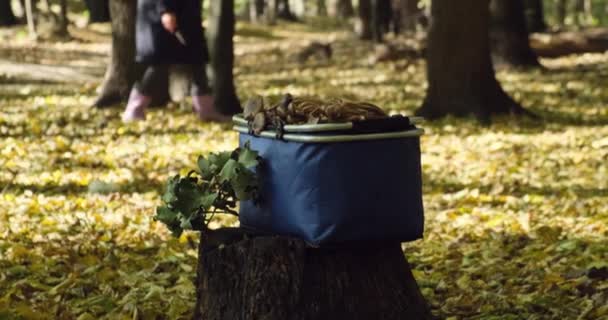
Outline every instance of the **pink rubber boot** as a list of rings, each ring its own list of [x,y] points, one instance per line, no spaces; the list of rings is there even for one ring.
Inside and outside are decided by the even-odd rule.
[[[198,116],[200,120],[204,121],[223,122],[227,122],[231,121],[232,117],[227,115],[222,114],[214,109],[214,98],[210,95],[202,95],[200,96],[192,96],[193,106],[193,110]]]
[[[145,120],[145,110],[150,103],[151,97],[141,94],[134,86],[132,90],[131,90],[128,102],[124,112],[122,116],[122,120],[126,123],[136,121]]]

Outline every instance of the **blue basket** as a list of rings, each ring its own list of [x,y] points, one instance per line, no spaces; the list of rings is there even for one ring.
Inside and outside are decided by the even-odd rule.
[[[424,219],[421,190],[420,137],[423,131],[411,125],[406,131],[372,132],[368,129],[353,131],[353,124],[286,126],[282,139],[277,139],[274,131],[266,131],[257,136],[249,134],[243,119],[237,116],[235,130],[240,132],[239,142],[242,147],[248,141],[251,148],[259,152],[264,161],[258,170],[261,181],[261,202],[257,205],[249,201],[242,201],[240,208],[240,222],[242,227],[264,233],[298,237],[315,246],[344,244],[355,242],[411,241],[422,238]]]

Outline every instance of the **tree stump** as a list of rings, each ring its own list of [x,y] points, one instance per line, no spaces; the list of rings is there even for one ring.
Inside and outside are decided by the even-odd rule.
[[[432,319],[429,309],[414,279],[409,265],[403,254],[400,244],[355,246],[351,248],[311,248],[302,241],[283,237],[255,237],[248,239],[241,239],[234,243],[212,248],[202,240],[199,249],[199,264],[197,272],[197,301],[193,319],[221,320],[262,319],[268,320],[341,319],[378,319],[387,320]]]

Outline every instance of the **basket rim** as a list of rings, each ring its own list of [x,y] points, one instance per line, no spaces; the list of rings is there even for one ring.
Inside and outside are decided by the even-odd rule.
[[[352,134],[348,135],[344,134],[338,135],[317,135],[295,134],[287,133],[283,134],[280,140],[305,143],[336,143],[343,142],[366,141],[406,138],[418,138],[424,134],[424,129],[415,129],[413,130],[381,133],[363,134]],[[275,131],[266,130],[255,136],[258,137],[279,140]],[[235,125],[232,129],[240,133],[249,135],[249,129],[244,126]]]
[[[288,124],[283,127],[284,132],[303,133],[314,133],[318,132],[339,131],[346,131],[354,128],[353,122],[344,122],[342,123],[328,123],[314,124],[292,125]],[[235,126],[242,126],[247,127],[248,121],[244,118],[242,112],[233,116],[232,119]],[[424,117],[407,117],[412,125],[416,125],[424,122]]]

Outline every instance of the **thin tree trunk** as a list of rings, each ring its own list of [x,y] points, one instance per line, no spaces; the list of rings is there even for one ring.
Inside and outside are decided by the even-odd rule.
[[[592,0],[576,0],[575,5],[575,17],[576,17],[575,21],[578,26],[582,26],[587,24],[593,20]]]
[[[316,3],[317,4],[316,9],[316,14],[319,16],[327,16],[327,10],[326,1],[324,0],[317,0]]]
[[[330,249],[309,249],[302,241],[278,237],[257,237],[226,245],[221,249],[205,250],[205,244],[201,241],[196,287],[198,296],[193,319],[218,320],[239,320],[254,319],[277,320],[337,319],[360,320],[378,319],[387,320],[425,320],[433,318],[412,274],[410,267],[398,243],[381,246],[357,246],[352,248]]]
[[[58,34],[62,36],[67,36],[68,34],[68,23],[69,25],[68,17],[68,13],[67,0],[60,0],[59,3],[60,7],[59,22]]]
[[[284,20],[291,21],[297,21],[296,17],[291,11],[290,5],[288,0],[276,0],[276,9],[277,17]]]
[[[109,9],[108,0],[86,0],[85,2],[87,6],[89,13],[89,23],[106,22],[110,21]]]
[[[384,35],[389,31],[391,23],[392,9],[389,0],[371,0],[372,11],[371,16],[371,20],[372,36],[374,41],[379,43],[383,41]]]
[[[37,38],[36,28],[35,26],[34,19],[34,15],[33,0],[25,0],[25,12],[27,20],[28,28],[29,33],[32,38]]]
[[[351,0],[330,0],[327,10],[329,16],[337,18],[351,18],[354,14],[354,9]]]
[[[540,65],[536,55],[529,45],[529,34],[526,26],[524,6],[523,0],[491,0],[491,14],[492,26],[490,32],[492,43],[492,51],[495,64],[500,63],[515,67],[539,67]]]
[[[260,22],[260,17],[263,15],[264,11],[264,0],[250,0],[248,4],[249,4],[249,13],[250,21],[256,23]]]
[[[418,5],[418,0],[392,0],[392,9],[393,31],[398,34],[404,31],[415,31],[417,27],[419,18],[423,14],[421,9]]]
[[[369,40],[373,39],[372,26],[372,0],[359,0],[358,8],[359,18],[359,38],[363,40]]]
[[[11,26],[17,24],[17,20],[15,16],[14,15],[11,5],[11,1],[9,0],[0,0],[0,26]]]
[[[556,12],[556,19],[559,26],[561,27],[565,26],[565,24],[567,13],[567,0],[556,0],[555,8]]]
[[[372,37],[375,42],[382,42],[384,33],[381,26],[381,22],[382,16],[381,7],[380,3],[387,0],[371,0],[372,13],[371,14],[371,21]]]
[[[427,49],[427,72],[428,86],[425,99],[421,107],[415,114],[432,119],[450,115],[461,116],[474,115],[483,123],[489,122],[491,115],[509,113],[528,114],[524,109],[505,93],[496,79],[490,56],[490,49],[488,32],[489,22],[489,8],[487,0],[469,0],[449,1],[434,1],[431,8],[431,23],[429,31]]]
[[[129,92],[137,76],[137,72],[135,62],[135,31],[136,1],[130,0],[110,0],[109,5],[110,14],[112,18],[111,22],[112,26],[112,46],[110,60],[106,72],[104,80],[101,86],[101,92],[98,98],[94,104],[97,107],[108,107],[120,102],[124,101],[128,98]]]
[[[584,11],[587,17],[588,21],[592,21],[594,17],[593,14],[593,1],[591,0],[584,0]]]
[[[544,12],[544,6],[542,0],[525,0],[526,16],[527,27],[529,32],[542,32],[547,30],[547,25],[545,21]]]
[[[585,19],[584,4],[584,0],[575,0],[574,5],[574,19],[576,26],[582,26],[584,23]]]
[[[225,114],[234,114],[241,111],[240,102],[236,94],[233,75],[234,55],[234,49],[233,38],[235,30],[234,0],[211,0],[210,5],[211,12],[208,29],[208,46],[211,59],[212,79],[216,108],[221,112]]]
[[[264,12],[265,17],[266,21],[269,25],[274,25],[276,24],[277,16],[278,0],[266,0],[266,6]]]

